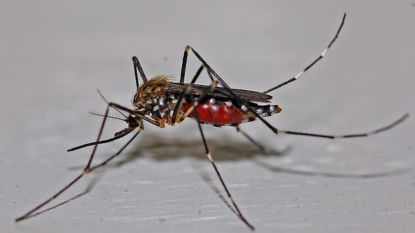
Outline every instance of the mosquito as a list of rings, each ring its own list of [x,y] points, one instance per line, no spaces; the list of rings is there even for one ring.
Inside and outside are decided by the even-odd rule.
[[[409,117],[408,112],[391,124],[375,130],[363,133],[339,135],[331,135],[282,130],[275,128],[265,118],[281,112],[281,108],[277,105],[268,104],[272,98],[268,93],[296,80],[324,57],[326,53],[337,39],[345,22],[346,14],[344,14],[340,25],[334,37],[325,49],[313,62],[292,78],[268,90],[261,92],[231,88],[198,53],[195,49],[188,45],[185,48],[182,62],[180,79],[178,83],[172,81],[170,77],[161,75],[148,80],[137,57],[132,58],[134,69],[137,90],[132,101],[133,108],[128,108],[113,102],[109,102],[99,93],[107,103],[107,107],[103,117],[102,123],[96,141],[78,146],[67,150],[72,151],[93,145],[93,150],[82,173],[71,182],[51,197],[22,216],[16,219],[16,222],[30,217],[35,212],[50,202],[64,192],[85,175],[105,165],[120,154],[137,136],[144,128],[144,121],[163,129],[166,125],[173,126],[181,122],[187,118],[191,118],[195,120],[198,126],[205,150],[205,155],[212,165],[234,209],[231,208],[234,212],[252,231],[256,228],[244,217],[226,185],[215,163],[204,134],[201,124],[206,124],[218,127],[225,126],[234,127],[261,150],[266,151],[264,147],[241,129],[239,124],[256,120],[260,120],[272,131],[276,134],[286,134],[316,137],[332,139],[365,137],[391,129]],[[91,165],[99,144],[108,143],[122,138],[137,130],[131,138],[119,151],[101,163],[91,167]],[[116,133],[110,139],[100,140],[110,109],[114,109],[124,116],[124,120],[128,126]],[[190,83],[185,83],[186,66],[189,52],[193,53],[202,64]],[[195,84],[203,68],[207,69],[212,85],[205,85]],[[138,73],[139,73],[143,82],[140,86]]]

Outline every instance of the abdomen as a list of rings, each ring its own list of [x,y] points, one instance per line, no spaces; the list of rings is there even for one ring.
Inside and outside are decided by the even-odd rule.
[[[235,106],[230,100],[226,101],[222,101],[218,100],[212,98],[204,103],[199,103],[196,107],[198,114],[199,120],[201,123],[210,124],[217,126],[231,125],[232,126],[251,121],[255,120],[256,116],[251,112],[243,105],[239,106]],[[282,110],[276,105],[260,105],[250,102],[246,103],[262,117],[267,117],[272,115],[272,114],[280,112]],[[183,111],[185,112],[191,107],[191,103],[183,103]],[[187,116],[193,119],[196,119],[196,115],[194,110]]]

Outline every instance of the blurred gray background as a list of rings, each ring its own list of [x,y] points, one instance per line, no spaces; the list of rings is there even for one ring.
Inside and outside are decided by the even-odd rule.
[[[167,127],[162,130],[146,123],[145,130],[127,150],[107,167],[85,177],[46,208],[53,207],[90,189],[88,193],[35,217],[16,224],[13,220],[48,198],[78,175],[86,164],[92,147],[67,154],[66,149],[95,140],[102,118],[90,115],[88,111],[103,113],[106,105],[95,90],[100,90],[108,100],[129,106],[135,87],[131,56],[138,55],[148,77],[163,74],[179,77],[183,51],[186,44],[192,45],[232,87],[263,91],[288,79],[299,72],[322,52],[338,29],[344,11],[348,14],[343,31],[325,58],[297,81],[271,93],[284,111],[267,120],[280,129],[330,134],[366,132],[388,124],[409,111],[413,115],[404,123],[389,131],[368,138],[341,140],[331,140],[285,135],[276,136],[260,122],[243,125],[244,129],[264,144],[274,149],[293,148],[290,153],[281,157],[263,155],[232,128],[204,127],[214,157],[228,187],[248,220],[261,232],[412,232],[415,226],[414,114],[415,56],[415,1],[119,1],[115,2],[89,1],[0,1],[0,72],[1,88],[0,141],[0,232],[250,232],[221,200],[215,189],[223,190],[211,166],[204,158],[203,146],[195,122],[190,119],[175,127]],[[98,147],[95,163],[115,153],[127,139]],[[125,123],[109,119],[104,134],[105,139],[124,128]],[[199,66],[198,60],[190,54],[187,78],[191,77]],[[199,82],[210,84],[205,72]]]

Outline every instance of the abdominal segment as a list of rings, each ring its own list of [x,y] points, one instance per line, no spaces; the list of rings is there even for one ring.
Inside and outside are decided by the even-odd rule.
[[[255,114],[248,110],[247,105],[253,109],[256,113],[262,117],[267,117],[272,115],[272,114],[280,112],[282,110],[276,105],[259,105],[255,103],[249,102],[244,105],[236,106],[229,100],[225,101],[217,100],[212,98],[207,101],[203,103],[199,103],[195,108],[196,108],[198,114],[198,118],[201,123],[210,124],[217,126],[231,125],[232,126],[238,125],[242,123],[252,121],[257,118]],[[192,103],[183,103],[183,111],[185,112],[191,107]],[[196,119],[196,114],[194,109],[188,116],[193,119]]]

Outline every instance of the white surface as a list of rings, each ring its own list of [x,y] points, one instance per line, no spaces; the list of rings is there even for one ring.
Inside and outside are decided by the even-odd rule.
[[[203,150],[195,122],[190,120],[173,128],[157,129],[148,124],[132,147],[105,169],[87,176],[46,208],[52,207],[81,193],[90,185],[94,186],[89,193],[40,215],[16,224],[14,220],[50,196],[81,172],[89,156],[90,148],[71,153],[64,152],[70,147],[95,140],[101,118],[88,115],[88,111],[103,112],[105,104],[95,91],[98,87],[109,100],[128,106],[134,90],[133,70],[130,58],[137,54],[148,77],[160,74],[179,76],[182,55],[185,44],[192,45],[231,86],[262,91],[286,80],[300,71],[320,53],[335,34],[344,12],[349,14],[339,39],[321,62],[297,81],[273,93],[274,101],[282,107],[282,113],[269,119],[272,124],[283,129],[320,133],[355,133],[374,129],[390,123],[406,112],[412,112],[412,116],[404,123],[392,130],[369,138],[334,141],[296,136],[275,136],[259,122],[243,125],[244,129],[266,145],[276,148],[293,147],[292,152],[283,158],[261,156],[258,152],[242,149],[251,146],[234,129],[205,127],[218,166],[236,201],[249,221],[261,232],[412,232],[415,226],[414,115],[415,59],[415,5],[412,1],[386,2],[374,1],[356,2],[312,1],[290,2],[212,1],[205,3],[181,1],[146,2],[130,1],[109,3],[80,1],[44,3],[2,1],[0,8],[1,91],[0,202],[0,232],[249,232],[248,228],[235,216],[203,178],[206,173],[217,188],[223,191],[209,163],[204,159]],[[96,162],[104,159],[120,147],[125,140],[98,147]],[[123,124],[111,119],[105,130],[106,137],[123,128]],[[198,66],[197,59],[191,54],[187,77],[192,76]],[[153,141],[165,142],[171,145],[152,149]],[[227,144],[231,146],[223,148],[216,147]],[[224,160],[223,155],[233,156]],[[203,82],[208,83],[205,73]]]

